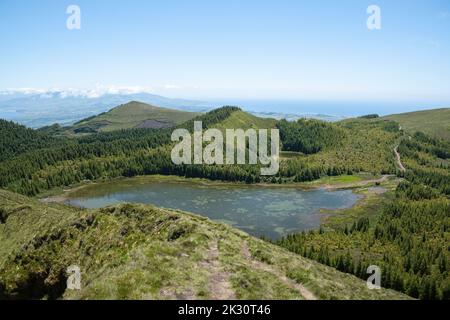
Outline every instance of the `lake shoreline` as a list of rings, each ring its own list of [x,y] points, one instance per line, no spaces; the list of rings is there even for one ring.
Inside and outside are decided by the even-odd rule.
[[[356,189],[369,186],[372,184],[376,185],[388,181],[394,175],[384,175],[380,178],[363,180],[352,182],[337,183],[333,184],[327,183],[322,183],[318,180],[310,182],[286,183],[282,184],[274,183],[263,183],[247,184],[244,182],[238,182],[216,181],[200,178],[189,178],[171,175],[149,175],[145,176],[123,177],[92,181],[86,181],[76,184],[71,187],[64,189],[57,189],[51,190],[40,197],[37,197],[40,202],[47,203],[67,204],[67,201],[70,200],[72,194],[82,190],[99,184],[119,182],[130,181],[135,182],[139,180],[143,182],[160,182],[183,183],[192,183],[207,186],[239,187],[243,188],[247,187],[270,188],[288,188],[306,191],[318,190],[323,189],[329,191]]]
[[[255,236],[262,236],[275,239],[280,238],[272,233],[279,233],[280,237],[306,230],[317,230],[321,227],[327,227],[330,220],[348,213],[352,216],[354,211],[366,206],[368,198],[381,196],[396,182],[387,175],[380,178],[335,184],[311,183],[267,184],[268,183],[253,184],[213,181],[197,178],[187,178],[176,176],[150,175],[152,176],[123,177],[94,181],[85,181],[70,188],[51,190],[52,193],[38,200],[45,203],[56,203],[80,209],[93,209],[106,207],[118,203],[139,203],[148,204],[158,207],[191,212],[206,217],[215,221],[220,221]],[[273,217],[271,225],[276,227],[272,230],[266,230],[267,226],[260,226],[265,233],[257,234],[254,230],[258,224],[257,220],[250,221],[256,212],[262,215]],[[244,219],[239,214],[231,219],[229,215],[237,214],[237,209],[250,214]],[[221,206],[203,207],[218,201],[225,201]],[[340,178],[332,177],[333,181],[349,181],[348,177],[344,176]],[[167,194],[172,194],[169,199],[179,198],[180,202],[167,201]],[[247,203],[248,197],[256,198],[256,202],[252,204]],[[330,199],[336,199],[338,206],[330,205]],[[136,198],[132,190],[146,190],[135,193],[142,198]],[[227,212],[222,205],[226,206],[231,205]],[[305,212],[311,213],[308,217],[304,216]],[[346,199],[353,199],[349,204]],[[321,180],[329,181],[329,177]],[[241,194],[248,195],[241,198]],[[295,220],[294,216],[302,220]],[[263,202],[267,203],[261,207]]]

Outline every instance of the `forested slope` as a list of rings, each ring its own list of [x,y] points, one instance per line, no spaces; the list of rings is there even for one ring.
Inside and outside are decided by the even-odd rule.
[[[54,146],[62,141],[62,140],[54,138],[50,135],[23,126],[12,122],[0,119],[0,162],[13,158],[23,153]]]
[[[0,187],[28,195],[34,195],[57,186],[69,185],[86,179],[90,180],[102,177],[132,176],[150,174],[173,174],[190,177],[202,177],[215,180],[255,182],[263,181],[280,183],[292,181],[311,181],[327,175],[332,176],[355,173],[363,171],[375,174],[395,173],[395,161],[393,157],[393,149],[400,132],[397,124],[385,121],[356,120],[334,125],[316,121],[307,122],[301,121],[291,125],[282,122],[277,125],[281,128],[282,143],[290,150],[307,151],[307,155],[282,161],[279,176],[268,178],[262,177],[258,166],[216,165],[209,166],[191,165],[175,166],[170,159],[171,144],[170,135],[173,129],[133,129],[94,134],[75,139],[66,139],[65,144],[35,150],[19,155],[15,158],[0,163]],[[273,127],[276,123],[269,119],[262,119],[252,116],[244,117],[245,113],[235,107],[224,107],[195,118],[179,126],[192,131],[194,120],[202,120],[204,128],[224,128],[224,123],[233,124],[240,129],[241,122],[235,119],[245,119],[247,128]],[[296,141],[292,138],[300,129],[303,136],[302,141]],[[321,131],[321,139],[314,142],[313,136]]]
[[[450,299],[450,256],[448,248],[450,241],[450,202],[449,198],[450,180],[450,145],[446,142],[434,139],[418,132],[411,138],[405,136],[398,149],[403,163],[406,168],[406,173],[400,173],[406,179],[399,184],[394,193],[378,198],[379,206],[369,205],[358,210],[362,211],[360,218],[350,224],[343,223],[332,231],[324,232],[323,230],[289,236],[278,243],[294,252],[334,267],[342,271],[354,274],[362,278],[366,278],[365,271],[368,265],[379,265],[382,269],[382,285],[408,294],[414,297],[424,299]],[[343,215],[354,213],[357,209],[348,210]],[[371,214],[376,219],[368,219],[367,213]]]

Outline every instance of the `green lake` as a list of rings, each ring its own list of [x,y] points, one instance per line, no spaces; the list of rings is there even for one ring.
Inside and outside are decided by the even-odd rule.
[[[275,239],[288,234],[318,228],[321,221],[320,209],[340,209],[352,207],[359,197],[350,190],[342,190],[328,191],[323,189],[303,190],[296,188],[276,186],[256,186],[221,184],[194,182],[177,178],[154,178],[134,178],[90,185],[70,194],[67,204],[87,208],[98,208],[125,202],[150,204],[161,207],[184,210],[204,216],[216,221],[224,222],[255,236],[264,236],[271,239]]]

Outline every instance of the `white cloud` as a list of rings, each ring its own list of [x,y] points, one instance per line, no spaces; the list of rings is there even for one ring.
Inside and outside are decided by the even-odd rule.
[[[48,90],[43,89],[31,88],[8,88],[8,89],[1,91],[0,90],[0,94],[5,95],[10,95],[19,93],[26,94],[42,94],[46,92]]]
[[[91,88],[86,89],[70,88],[49,88],[45,89],[41,88],[11,88],[4,90],[0,90],[0,95],[24,94],[25,95],[40,95],[41,98],[50,98],[54,97],[65,98],[73,97],[84,98],[99,98],[106,95],[129,95],[143,93],[166,95],[164,94],[189,94],[199,89],[199,86],[185,86],[169,83],[164,85],[152,86],[127,86],[109,85],[107,86],[98,84]]]
[[[150,93],[153,91],[151,87],[133,86],[108,86],[98,85],[93,88],[89,89],[80,89],[68,88],[64,89],[56,88],[45,89],[37,88],[12,88],[0,91],[0,95],[24,94],[27,95],[35,95],[39,94],[43,98],[49,98],[55,95],[58,95],[62,98],[72,97],[76,97],[97,98],[106,95],[111,94],[115,94],[128,95],[140,93]]]

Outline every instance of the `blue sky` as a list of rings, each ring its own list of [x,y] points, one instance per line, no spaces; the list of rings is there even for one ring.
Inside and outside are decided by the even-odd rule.
[[[450,104],[450,1],[446,0],[313,0],[309,1],[219,0],[211,1],[189,0],[130,1],[74,0],[69,1],[43,0],[0,0],[0,89],[15,88],[90,88],[102,86],[138,87],[168,96],[202,99],[281,99],[355,101],[404,101],[417,103]],[[370,31],[366,28],[367,6],[375,4],[381,8],[382,30]],[[67,30],[66,25],[66,7],[76,3],[81,9],[81,30]]]

